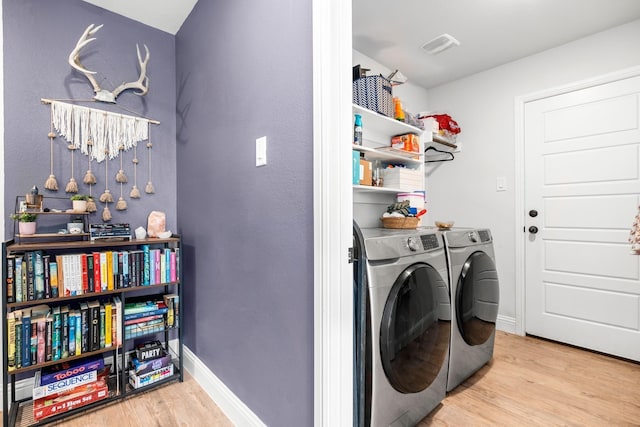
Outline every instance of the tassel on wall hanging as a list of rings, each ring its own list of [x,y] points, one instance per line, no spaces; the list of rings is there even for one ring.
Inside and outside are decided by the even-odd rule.
[[[130,198],[135,199],[139,199],[141,196],[140,192],[137,186],[137,166],[139,162],[138,158],[137,157],[137,146],[135,146],[134,149],[134,158],[132,159],[134,174],[134,181],[130,194],[129,193]]]
[[[92,166],[92,157],[91,152],[93,144],[94,143],[90,140],[86,142],[89,147],[89,153],[91,153],[87,156],[88,158],[88,169],[83,179],[84,184],[86,184],[90,186],[96,184],[97,181],[95,176],[92,171],[91,164]]]
[[[50,130],[48,134],[48,137],[50,141],[50,174],[46,181],[44,186],[46,190],[54,191],[58,191],[58,184],[55,176],[53,172],[53,141],[56,136],[54,131],[53,118],[53,114],[51,111],[50,126]]]
[[[120,169],[116,175],[116,182],[120,184],[120,196],[116,204],[116,209],[121,211],[127,209],[127,204],[123,197],[123,184],[129,182],[123,170],[123,153],[122,155],[123,146],[120,146]]]
[[[148,141],[146,145],[148,153],[148,181],[145,187],[145,192],[149,194],[153,194],[155,191],[154,187],[151,180],[151,155],[152,143],[150,137],[150,132],[148,132]]]
[[[69,143],[68,148],[71,153],[71,176],[70,180],[65,189],[66,194],[67,193],[78,193],[78,186],[76,181],[74,177],[74,153],[76,149],[76,147]]]
[[[101,195],[99,199],[100,202],[105,203],[105,207],[103,208],[102,219],[106,222],[112,219],[112,216],[108,207],[108,204],[113,202],[113,197],[108,188],[108,165],[109,159],[107,155],[105,163],[105,191]]]

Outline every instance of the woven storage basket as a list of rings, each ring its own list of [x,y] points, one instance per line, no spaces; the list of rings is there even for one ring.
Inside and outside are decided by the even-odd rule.
[[[381,219],[384,228],[397,229],[416,229],[419,222],[420,218],[416,217],[386,217]]]

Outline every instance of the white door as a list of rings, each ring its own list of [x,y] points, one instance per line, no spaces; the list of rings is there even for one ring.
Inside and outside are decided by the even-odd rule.
[[[640,76],[636,76],[530,102],[524,106],[525,202],[525,219],[527,238],[525,242],[526,281],[525,286],[525,328],[527,333],[635,360],[640,360],[640,257],[630,254],[629,233],[640,199]]]

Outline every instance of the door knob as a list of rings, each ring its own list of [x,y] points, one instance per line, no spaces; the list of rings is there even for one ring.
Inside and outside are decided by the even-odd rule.
[[[535,226],[530,226],[528,230],[530,233],[535,234],[538,232],[538,228]]]
[[[530,210],[529,212],[529,216],[533,218],[533,217],[537,217],[538,213],[536,210]]]

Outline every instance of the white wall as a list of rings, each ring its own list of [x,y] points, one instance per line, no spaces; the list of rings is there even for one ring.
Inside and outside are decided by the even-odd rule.
[[[500,316],[515,319],[515,264],[516,217],[525,213],[515,211],[515,143],[514,98],[523,95],[605,74],[640,64],[640,20],[632,22],[526,58],[429,90],[430,109],[448,111],[463,129],[458,139],[463,143],[463,150],[453,162],[441,163],[428,172],[427,200],[431,218],[454,219],[457,226],[475,226],[488,227],[493,231],[499,277],[501,285]],[[496,177],[506,177],[507,192],[496,192]],[[633,218],[630,211],[630,226]]]

